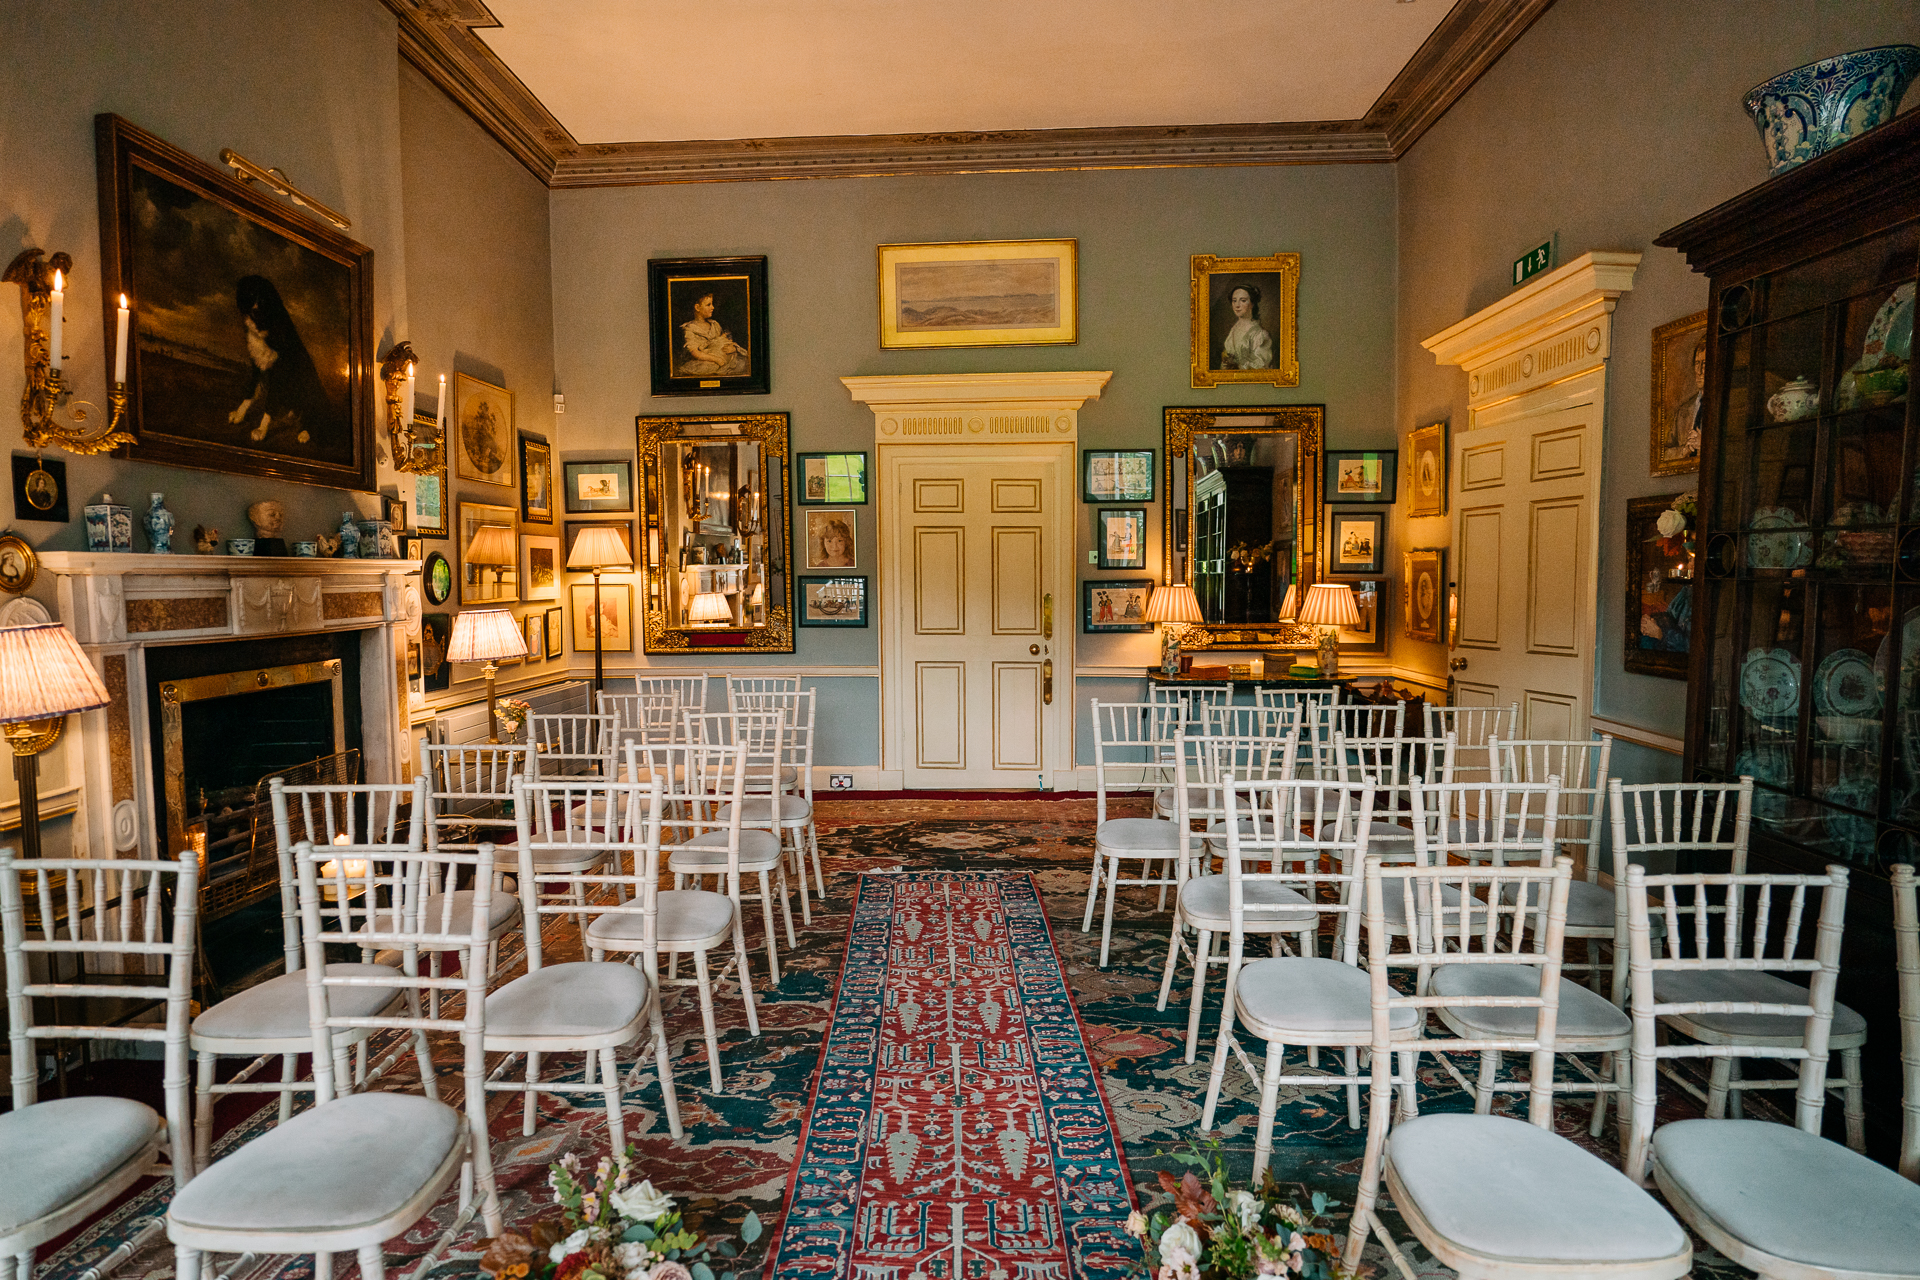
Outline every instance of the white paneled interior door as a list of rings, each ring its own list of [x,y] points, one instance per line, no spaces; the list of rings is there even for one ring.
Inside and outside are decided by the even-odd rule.
[[[1050,443],[991,447],[916,445],[880,447],[882,670],[889,762],[910,789],[1036,788],[1066,764],[1073,608],[1066,595],[1072,588],[1073,445]]]

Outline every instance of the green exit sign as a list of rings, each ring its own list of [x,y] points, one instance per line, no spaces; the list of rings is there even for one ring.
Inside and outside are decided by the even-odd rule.
[[[1512,285],[1517,286],[1547,269],[1551,263],[1552,241],[1550,240],[1535,247],[1514,261],[1512,268]]]

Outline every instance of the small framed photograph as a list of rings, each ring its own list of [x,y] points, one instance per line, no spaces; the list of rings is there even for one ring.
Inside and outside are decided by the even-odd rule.
[[[551,488],[551,447],[543,437],[521,436],[520,441],[520,466],[523,522],[552,525],[554,519]]]
[[[1096,513],[1097,567],[1101,569],[1144,569],[1146,565],[1145,539],[1147,514],[1145,508],[1101,508]]]
[[[523,637],[527,652],[526,659],[529,662],[541,661],[544,650],[544,635],[545,629],[543,613],[529,613],[522,618]]]
[[[70,520],[64,460],[14,454],[12,461],[15,519],[64,523]]]
[[[1408,445],[1411,462],[1411,487],[1409,515],[1419,517],[1445,515],[1448,508],[1448,470],[1449,460],[1447,436],[1448,423],[1441,421],[1409,432]]]
[[[1087,502],[1147,502],[1154,500],[1155,454],[1153,450],[1123,451],[1082,450],[1083,470],[1082,501]]]
[[[1338,627],[1338,641],[1343,650],[1384,652],[1386,636],[1382,612],[1386,602],[1391,579],[1384,578],[1351,580],[1346,583],[1351,589],[1360,621],[1358,627]]]
[[[630,513],[634,511],[632,479],[633,465],[629,458],[577,462],[571,461],[562,464],[566,512],[570,514],[604,513]]]
[[[637,567],[639,559],[635,551],[635,520],[619,521],[567,521],[563,523],[563,542],[560,563],[563,568],[570,560],[574,545],[584,530],[593,525],[606,525],[618,531],[625,545],[629,558]],[[632,572],[626,569],[610,569],[605,572]]]
[[[576,652],[592,652],[595,647],[595,632],[600,632],[602,652],[631,652],[633,648],[632,607],[632,588],[630,584],[603,581],[599,587],[600,605],[597,618],[594,605],[595,587],[591,582],[573,584],[571,590],[573,624],[573,647]]]
[[[878,247],[880,344],[882,349],[1074,344],[1078,338],[1077,239],[1055,240],[883,244]]]
[[[764,395],[770,391],[770,368],[766,257],[650,259],[647,266],[653,396]]]
[[[397,497],[382,495],[382,518],[388,522],[392,532],[396,535],[404,534],[407,530],[408,503]]]
[[[1154,586],[1152,579],[1133,580],[1084,580],[1082,633],[1145,632],[1153,629],[1154,624],[1146,620],[1146,608]]]
[[[546,660],[555,660],[563,657],[565,644],[564,625],[565,612],[562,607],[556,606],[546,610],[544,614],[544,646]]]
[[[1329,544],[1329,571],[1334,574],[1378,575],[1384,571],[1385,512],[1348,512],[1334,511],[1330,517]]]
[[[1364,503],[1393,504],[1397,498],[1397,466],[1398,450],[1372,451],[1345,451],[1329,450],[1325,456],[1324,499],[1329,503]]]
[[[530,601],[559,599],[559,575],[562,564],[560,552],[560,539],[552,536],[523,534],[520,539],[522,599]]]
[[[456,371],[454,395],[455,414],[450,429],[457,478],[510,488],[515,485],[515,440],[513,392]]]
[[[1442,644],[1446,641],[1447,586],[1445,578],[1445,548],[1411,550],[1406,553],[1403,608],[1405,619],[1404,634],[1407,638]]]
[[[1652,334],[1652,403],[1650,421],[1650,474],[1656,476],[1688,474],[1698,470],[1705,401],[1707,314],[1704,310],[1657,327]]]
[[[868,577],[819,577],[797,576],[796,583],[798,624],[804,627],[868,627]]]
[[[449,505],[448,470],[445,451],[443,447],[432,451],[433,461],[427,470],[412,475],[412,490],[409,504],[411,529],[426,538],[446,539],[449,529]],[[424,415],[415,415],[416,432],[432,432],[434,420]],[[427,451],[416,451],[416,460]]]
[[[1686,681],[1693,619],[1693,560],[1679,540],[1662,538],[1656,522],[1680,494],[1628,499],[1626,529],[1626,608],[1623,664],[1626,671]]]
[[[795,505],[814,505],[867,502],[867,453],[803,453],[796,455],[793,470],[796,486]]]
[[[1190,258],[1190,384],[1197,389],[1244,382],[1289,387],[1299,385],[1296,331],[1300,254],[1277,253],[1268,257],[1224,257],[1197,254]]]
[[[810,570],[856,567],[858,560],[855,532],[855,513],[850,510],[810,510],[805,513],[805,558],[803,568]]]

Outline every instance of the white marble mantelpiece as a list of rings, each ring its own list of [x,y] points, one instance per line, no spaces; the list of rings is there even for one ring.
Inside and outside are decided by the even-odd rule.
[[[56,617],[73,631],[99,670],[113,700],[106,707],[69,718],[69,759],[83,780],[73,836],[73,849],[97,856],[156,856],[160,825],[154,799],[155,760],[150,746],[146,654],[153,647],[343,631],[360,633],[359,682],[364,777],[367,782],[396,781],[405,771],[407,641],[418,638],[421,612],[418,561],[127,553],[47,552],[40,556],[40,572],[53,580]]]

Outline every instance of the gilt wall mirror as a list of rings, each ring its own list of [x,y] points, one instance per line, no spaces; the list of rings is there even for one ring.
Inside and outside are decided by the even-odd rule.
[[[637,421],[638,455],[642,464],[644,497],[643,576],[644,648],[647,653],[724,652],[793,652],[787,535],[788,414],[640,417]]]
[[[1317,578],[1316,536],[1322,517],[1321,473],[1324,424],[1324,405],[1231,408],[1168,407],[1164,410],[1163,575],[1165,581],[1192,583],[1205,621],[1187,626],[1188,647],[1220,646],[1313,647],[1313,630],[1281,619],[1288,587],[1299,583],[1299,595]]]

